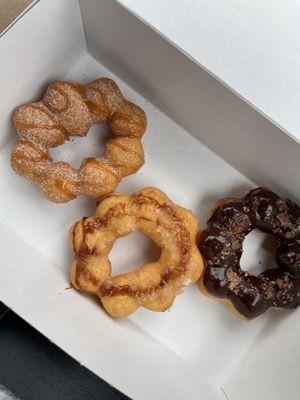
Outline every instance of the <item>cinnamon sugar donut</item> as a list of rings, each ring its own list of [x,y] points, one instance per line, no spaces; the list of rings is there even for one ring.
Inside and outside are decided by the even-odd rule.
[[[199,282],[201,291],[223,302],[233,310],[240,318],[252,319],[263,313],[270,307],[291,309],[297,307],[300,303],[300,207],[296,204],[289,200],[282,199],[274,193],[265,188],[257,188],[241,199],[224,199],[219,201],[212,216],[207,223],[207,229],[199,234],[198,245],[206,261],[205,271]],[[240,261],[243,249],[243,242],[246,235],[255,228],[275,236],[278,242],[276,257],[278,268],[268,269],[256,276],[250,274],[246,271],[241,270]]]
[[[141,142],[141,138],[147,126],[147,121],[144,111],[124,98],[115,82],[106,78],[100,78],[84,86],[74,82],[66,81],[55,81],[47,89],[44,97],[40,102],[23,105],[14,112],[14,123],[19,135],[19,140],[13,150],[11,160],[13,169],[22,176],[35,182],[47,198],[55,202],[66,202],[82,194],[93,197],[100,197],[113,191],[122,177],[129,175],[137,171],[144,164],[144,154]],[[108,141],[104,154],[97,158],[87,158],[83,160],[79,169],[74,168],[65,162],[52,162],[49,153],[49,148],[61,145],[72,136],[86,136],[93,123],[107,123],[116,136]]]
[[[84,218],[72,227],[70,233],[70,238],[75,257],[71,271],[71,283],[76,289],[97,295],[100,299],[105,310],[113,317],[122,317],[130,314],[141,306],[153,311],[163,311],[171,306],[176,296],[186,284],[197,281],[203,269],[202,258],[196,246],[197,219],[192,212],[173,204],[163,192],[154,188],[146,188],[130,196],[117,194],[108,195],[98,206],[94,217]],[[158,261],[144,265],[133,272],[111,277],[111,264],[108,256],[117,238],[128,235],[137,229],[151,238],[163,250]]]

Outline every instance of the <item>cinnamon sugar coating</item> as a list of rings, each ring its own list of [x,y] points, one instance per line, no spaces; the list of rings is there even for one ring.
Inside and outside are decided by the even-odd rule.
[[[100,78],[84,86],[70,81],[55,81],[48,87],[44,96],[40,102],[23,105],[16,109],[14,116],[14,123],[20,138],[13,150],[11,160],[13,169],[22,176],[35,182],[47,198],[57,203],[69,201],[82,194],[92,197],[100,197],[113,191],[122,177],[135,173],[144,164],[144,154],[141,142],[141,138],[145,131],[147,124],[147,120],[144,111],[124,98],[115,82],[107,78]],[[49,153],[49,148],[61,145],[72,136],[86,136],[93,123],[107,123],[116,136],[108,141],[104,154],[96,158],[87,158],[83,160],[79,170],[64,162],[52,162]]]

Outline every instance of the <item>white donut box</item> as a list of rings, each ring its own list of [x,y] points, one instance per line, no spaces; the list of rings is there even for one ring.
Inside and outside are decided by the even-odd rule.
[[[71,79],[84,83],[107,75],[118,82],[125,97],[141,106],[148,116],[149,125],[143,141],[147,161],[139,172],[122,180],[117,191],[129,193],[146,186],[158,186],[175,202],[195,211],[203,228],[212,206],[219,198],[242,195],[256,185],[264,185],[284,196],[300,201],[300,56],[299,1],[280,2],[275,0],[176,1],[166,0],[40,0],[28,8],[0,37],[0,250],[0,300],[52,341],[82,364],[133,399],[274,400],[291,400],[299,398],[300,332],[300,311],[270,311],[250,322],[240,321],[220,303],[202,296],[196,285],[189,286],[177,297],[171,310],[157,314],[141,308],[127,319],[115,320],[106,315],[95,299],[72,290],[65,290],[69,285],[68,273],[72,257],[67,235],[71,223],[94,212],[95,200],[82,197],[66,204],[54,204],[43,197],[35,185],[14,173],[10,167],[10,153],[17,136],[12,125],[12,112],[17,105],[39,100],[48,84],[55,79]],[[118,241],[111,254],[115,274],[128,270],[150,260],[157,253],[148,240],[137,233]],[[99,154],[105,145],[99,134],[105,127],[94,126],[86,139],[76,139],[52,151],[54,159],[63,159],[78,165],[82,157]],[[257,266],[274,263],[274,255],[267,251],[265,234],[254,233],[249,235],[242,261],[243,267],[257,273]]]

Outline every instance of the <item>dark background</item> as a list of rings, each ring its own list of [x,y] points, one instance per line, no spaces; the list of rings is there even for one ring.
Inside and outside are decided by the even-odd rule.
[[[17,397],[21,400],[124,400],[128,398],[85,368],[61,350],[29,325],[10,310],[6,308],[4,304],[0,303],[0,385],[3,385]]]

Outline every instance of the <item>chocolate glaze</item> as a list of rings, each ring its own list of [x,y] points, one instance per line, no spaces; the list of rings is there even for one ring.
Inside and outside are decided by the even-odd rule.
[[[276,194],[265,188],[258,188],[253,190],[242,199],[226,199],[221,201],[207,224],[207,229],[198,236],[198,246],[206,260],[207,264],[203,279],[203,283],[207,291],[214,296],[221,298],[228,298],[240,314],[251,319],[261,314],[270,307],[285,308],[296,308],[300,303],[300,207],[289,200],[282,200]],[[245,236],[253,229],[257,229],[275,236],[279,243],[276,255],[278,268],[269,269],[256,276],[251,275],[245,271],[241,270],[240,263]]]

